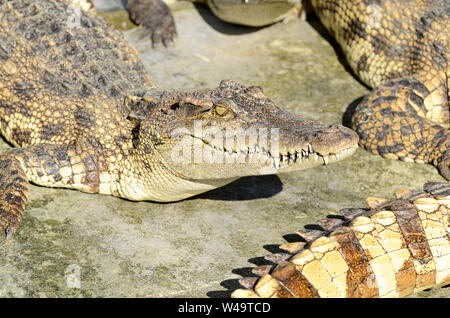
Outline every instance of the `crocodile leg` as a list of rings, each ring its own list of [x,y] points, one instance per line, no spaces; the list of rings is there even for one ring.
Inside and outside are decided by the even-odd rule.
[[[161,0],[126,0],[126,6],[131,18],[136,24],[143,25],[146,29],[146,33],[150,35],[154,47],[160,43],[161,43],[166,47],[175,41],[177,34],[174,19],[170,10],[166,4]]]
[[[14,151],[8,151],[0,155],[0,231],[6,232],[7,239],[11,238],[21,220],[28,194],[28,181],[24,170],[19,160],[15,156]]]
[[[7,238],[11,238],[20,223],[24,210],[28,195],[28,182],[49,187],[60,187],[76,189],[90,193],[99,193],[99,163],[96,157],[91,154],[79,152],[75,147],[62,145],[56,145],[40,144],[42,145],[30,146],[22,148],[14,148],[0,154],[0,231],[5,231]]]
[[[438,76],[429,74],[423,74],[409,76],[390,81],[371,92],[358,106],[352,120],[353,129],[360,135],[360,144],[372,152],[387,158],[430,163],[437,167],[444,178],[450,181],[450,134],[448,130],[449,122],[449,103],[447,93],[447,84],[445,75]]]

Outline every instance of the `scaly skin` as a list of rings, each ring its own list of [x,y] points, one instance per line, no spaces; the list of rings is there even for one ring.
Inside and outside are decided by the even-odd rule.
[[[27,198],[28,181],[45,186],[77,189],[85,192],[112,195],[133,200],[176,201],[219,187],[242,176],[294,171],[338,161],[352,154],[356,149],[358,137],[352,130],[338,125],[327,125],[284,111],[267,98],[260,87],[247,87],[232,81],[224,81],[215,89],[204,92],[180,92],[164,90],[151,82],[135,50],[126,43],[121,34],[107,27],[104,21],[92,12],[77,11],[65,1],[0,0],[0,132],[15,148],[0,154],[0,231],[5,231],[8,237],[12,236],[20,222]],[[278,142],[271,136],[271,129],[278,129]],[[267,130],[266,134],[252,134],[251,128],[258,131]]]
[[[298,232],[306,242],[294,242],[279,246],[288,253],[270,254],[266,259],[278,264],[257,267],[252,271],[261,277],[244,278],[239,281],[246,289],[239,289],[232,292],[232,297],[281,297],[286,298],[305,297],[402,297],[426,289],[450,284],[450,238],[449,231],[450,187],[449,183],[426,183],[423,192],[414,192],[406,190],[396,192],[397,199],[389,201],[377,198],[367,198],[370,209],[344,209],[340,211],[343,217],[334,216],[317,222],[323,230],[303,230]]]
[[[353,0],[349,1],[325,0],[311,0],[314,10],[322,22],[339,43],[352,69],[362,81],[375,89],[360,102],[352,119],[353,127],[360,137],[360,144],[372,152],[387,158],[430,163],[437,167],[444,178],[450,181],[450,153],[449,76],[449,58],[450,46],[448,36],[450,32],[450,2],[443,0],[390,1],[392,0],[374,1]]]
[[[352,127],[360,137],[360,144],[373,153],[388,158],[421,163],[429,163],[437,167],[443,177],[450,181],[450,151],[449,66],[450,2],[445,0],[417,0],[407,1],[385,0],[304,0],[303,5],[307,8],[312,8],[323,24],[339,44],[350,66],[358,78],[374,90],[363,99],[358,106],[352,119]],[[246,25],[260,26],[280,21],[295,5],[294,1],[284,1],[252,0],[247,1],[223,0],[206,0],[215,15],[224,21]]]

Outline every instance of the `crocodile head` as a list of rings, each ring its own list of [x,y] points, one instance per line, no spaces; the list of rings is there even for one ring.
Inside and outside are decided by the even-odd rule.
[[[205,92],[188,93],[164,92],[155,102],[154,98],[148,99],[154,104],[140,125],[139,139],[145,143],[147,148],[156,153],[167,169],[173,171],[178,177],[199,185],[209,185],[213,188],[217,187],[243,176],[272,174],[299,170],[331,163],[345,158],[352,154],[357,147],[358,137],[356,133],[345,127],[338,125],[327,125],[314,120],[305,119],[299,115],[285,111],[265,96],[262,89],[254,86],[246,87],[233,81],[222,81],[216,89]]]

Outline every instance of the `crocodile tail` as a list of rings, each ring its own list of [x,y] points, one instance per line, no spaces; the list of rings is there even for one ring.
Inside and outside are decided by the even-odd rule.
[[[274,297],[292,298],[297,297],[402,297],[418,291],[450,284],[450,239],[448,218],[450,206],[450,184],[431,182],[425,184],[421,192],[406,190],[398,191],[394,200],[387,200],[376,198],[367,198],[370,209],[343,209],[340,216],[332,216],[317,222],[322,230],[302,230],[297,233],[306,241],[281,244],[280,249],[286,252],[269,255],[266,259],[275,264],[256,267],[253,271],[258,277],[243,278],[239,281],[245,289],[237,289],[232,294],[233,298],[261,297],[265,298]]]

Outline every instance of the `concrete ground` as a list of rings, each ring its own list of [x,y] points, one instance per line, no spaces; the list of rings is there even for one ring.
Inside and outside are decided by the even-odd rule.
[[[262,262],[261,257],[275,251],[278,244],[293,240],[295,231],[344,207],[365,207],[364,198],[372,195],[391,198],[394,191],[404,188],[420,189],[423,182],[444,180],[432,166],[388,160],[359,149],[355,155],[342,162],[296,173],[244,178],[217,190],[180,202],[164,204],[148,202],[133,202],[109,196],[87,194],[76,191],[32,186],[23,221],[13,240],[0,242],[0,296],[17,297],[229,297],[232,290],[238,287],[237,279],[249,272],[249,268]],[[174,14],[179,34],[177,46],[166,49],[153,50],[148,40],[140,38],[141,31],[138,27],[124,32],[125,36],[138,50],[152,79],[162,87],[186,90],[213,88],[223,79],[232,79],[246,84],[262,86],[266,94],[284,108],[327,123],[346,123],[356,101],[369,91],[349,71],[341,57],[316,24],[298,19],[288,24],[281,23],[259,29],[251,29],[225,24],[214,17],[205,7],[176,2]],[[127,28],[131,25],[123,11],[104,14],[113,24]],[[418,297],[450,297],[450,288],[419,292]],[[108,11],[114,6],[121,8],[120,1],[97,0],[99,11]],[[1,152],[9,146],[0,142]]]

